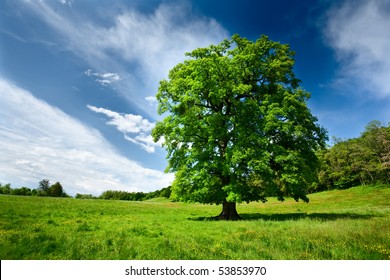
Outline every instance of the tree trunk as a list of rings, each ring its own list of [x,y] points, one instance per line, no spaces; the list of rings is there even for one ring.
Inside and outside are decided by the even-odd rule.
[[[236,207],[236,203],[234,202],[230,202],[224,201],[223,203],[223,207],[222,211],[216,218],[220,220],[240,220],[241,218],[237,212]]]

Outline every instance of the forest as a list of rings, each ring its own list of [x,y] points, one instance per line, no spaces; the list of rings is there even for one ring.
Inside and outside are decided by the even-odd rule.
[[[317,155],[320,161],[320,169],[318,173],[318,183],[314,185],[309,191],[314,192],[335,189],[344,189],[360,185],[369,185],[390,183],[390,124],[385,125],[378,121],[372,121],[367,125],[365,130],[360,137],[346,140],[334,138],[334,145],[326,149],[318,151]]]

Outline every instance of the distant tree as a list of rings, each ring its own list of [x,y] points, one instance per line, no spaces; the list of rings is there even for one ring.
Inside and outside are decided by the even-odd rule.
[[[107,199],[105,200],[113,199],[113,191],[109,190],[107,190],[103,192],[99,197],[101,199]]]
[[[38,194],[38,190],[36,189],[32,189],[31,192],[31,196],[37,196]]]
[[[11,189],[11,193],[10,194],[14,195],[31,196],[32,194],[32,190],[26,187],[20,187],[22,188]]]
[[[137,193],[133,193],[133,199],[131,200],[137,201],[141,201],[145,199],[146,195],[145,193],[141,192],[135,192]]]
[[[56,183],[50,186],[47,192],[48,196],[57,197],[62,197],[64,193],[64,191],[62,185],[58,182],[56,182]]]
[[[165,188],[164,188],[160,190],[160,197],[170,198],[171,194],[171,188],[170,186]]]
[[[361,135],[363,145],[368,148],[376,159],[376,170],[381,174],[377,174],[377,177],[381,177],[382,181],[390,182],[390,122],[387,126],[378,121],[371,121],[366,127],[366,131]]]
[[[75,197],[77,199],[96,199],[96,197],[94,195],[90,194],[81,194],[77,193]]]
[[[109,190],[105,191],[98,197],[99,199],[116,200],[142,201],[150,199],[159,197],[163,197],[170,198],[171,192],[171,187],[167,187],[160,190],[158,190],[151,192],[146,193],[142,192],[130,192],[114,190]],[[83,195],[77,193],[76,198],[83,198]]]
[[[104,192],[103,192],[101,196],[98,198],[105,199],[120,200],[139,201],[144,200],[146,196],[146,194],[142,192],[132,192],[108,190]]]
[[[39,182],[38,193],[39,196],[44,196],[48,195],[48,193],[50,186],[50,181],[48,179],[44,179]]]
[[[228,220],[240,219],[236,209],[236,202],[265,201],[267,196],[277,196],[280,201],[286,196],[307,201],[307,189],[317,178],[318,163],[315,151],[325,146],[326,134],[325,130],[316,124],[317,120],[311,113],[306,104],[310,94],[301,88],[293,72],[294,54],[287,45],[271,41],[265,35],[253,42],[234,34],[231,40],[224,40],[221,44],[197,49],[186,55],[190,58],[175,66],[169,73],[169,79],[161,81],[157,96],[159,107],[159,114],[167,116],[163,120],[157,123],[152,133],[155,141],[165,139],[164,146],[168,152],[168,171],[175,172],[175,180],[172,186],[172,197],[184,201],[222,204],[222,211],[217,218]]]
[[[0,183],[0,194],[4,194],[8,195],[11,194],[11,186],[9,183],[5,185],[1,185]]]
[[[382,183],[390,183],[390,126],[386,126],[377,121],[373,121],[367,125],[366,129],[359,138],[337,141],[334,146],[326,150],[322,151],[318,154],[321,162],[321,166],[319,174],[319,185],[318,190],[338,188],[347,188],[359,185]]]

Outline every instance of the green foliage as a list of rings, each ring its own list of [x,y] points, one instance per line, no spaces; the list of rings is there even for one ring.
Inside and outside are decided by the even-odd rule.
[[[93,196],[95,195],[89,194],[83,194],[77,193],[75,196],[76,199],[97,199],[97,197]]]
[[[7,194],[5,195],[11,194],[11,186],[9,183],[5,185],[0,184],[0,194]]]
[[[46,193],[47,193],[50,187],[50,181],[48,179],[44,179],[39,182],[39,186],[38,190],[43,192]]]
[[[134,192],[118,191],[108,190],[104,192],[98,197],[96,197],[91,194],[83,194],[77,193],[75,197],[77,199],[96,199],[119,200],[140,201],[152,199],[157,198],[170,198],[171,194],[171,187],[168,187],[148,193],[138,192]],[[33,196],[37,196],[66,197],[70,197],[64,190],[61,184],[58,182],[50,186],[49,180],[41,180],[39,189],[32,189],[24,187],[20,188],[11,188],[11,185],[9,184],[4,185],[0,184],[0,194],[12,195]],[[49,187],[47,188],[46,184],[49,184]]]
[[[155,190],[157,191],[147,193],[139,192],[133,192],[119,191],[109,190],[102,193],[99,197],[100,199],[113,200],[120,200],[137,201],[141,201],[155,198],[162,197],[169,198],[171,193],[171,189],[172,188],[168,187],[160,190]],[[81,198],[79,197],[75,196],[77,197],[75,198]]]
[[[9,183],[3,186],[0,183],[0,194],[11,195],[18,195],[27,196],[36,195],[37,191],[35,190],[31,190],[31,189],[26,187],[16,188],[12,188],[10,184]]]
[[[142,200],[146,197],[145,193],[141,192],[130,192],[122,191],[108,190],[106,191],[105,191],[98,197],[102,199],[113,200],[130,200],[135,201]]]
[[[208,218],[214,216],[220,207],[198,204],[187,204],[165,200],[138,202],[103,200],[62,199],[47,197],[0,196],[0,259],[29,259],[96,260],[100,259],[113,260],[123,259],[180,260],[200,260],[231,259],[235,260],[274,259],[284,260],[317,259],[351,259],[355,260],[390,259],[390,240],[388,234],[390,230],[390,185],[385,186],[366,186],[356,187],[346,190],[334,190],[308,195],[312,203],[297,203],[288,197],[284,204],[271,197],[266,205],[261,203],[239,204],[238,209],[244,219],[237,222],[214,222]]]
[[[56,184],[51,185],[49,189],[47,191],[48,196],[57,197],[61,197],[65,195],[63,188],[59,182],[54,183]]]
[[[276,196],[281,200],[286,196],[307,201],[307,189],[317,178],[317,158],[314,152],[325,145],[326,131],[316,124],[317,120],[311,113],[306,104],[310,94],[299,87],[299,81],[293,73],[294,55],[289,46],[274,42],[263,36],[254,43],[235,34],[231,40],[224,40],[220,45],[197,49],[186,55],[190,58],[175,66],[169,73],[169,80],[161,80],[157,98],[159,105],[159,114],[167,115],[163,121],[157,123],[152,133],[155,141],[165,138],[164,146],[168,152],[169,165],[167,171],[175,172],[176,177],[172,187],[172,198],[177,200],[210,203],[265,201],[267,196]]]
[[[377,121],[370,122],[365,130],[359,138],[351,139],[343,141],[339,141],[332,147],[326,150],[319,152],[318,155],[321,160],[321,169],[319,173],[319,184],[313,191],[317,191],[336,188],[347,188],[363,184],[390,183],[390,125],[386,126]]]
[[[16,195],[31,196],[32,194],[32,190],[26,187],[22,187],[20,188],[12,189],[10,193],[8,193],[12,195]]]
[[[171,196],[171,187],[169,186],[170,187],[163,188],[159,190],[155,190],[157,191],[147,193],[145,197],[145,200],[147,200],[155,198],[170,198]]]
[[[59,182],[57,182],[54,184],[50,186],[49,180],[45,179],[41,181],[40,180],[38,189],[31,189],[26,187],[16,188],[11,188],[11,184],[7,184],[3,186],[0,183],[0,194],[14,195],[29,196],[41,196],[64,197],[70,197],[64,192],[63,188]]]

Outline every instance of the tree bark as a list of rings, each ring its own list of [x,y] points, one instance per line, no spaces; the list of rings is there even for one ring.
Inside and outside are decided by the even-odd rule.
[[[216,217],[219,220],[240,220],[241,218],[237,212],[236,207],[236,203],[234,202],[230,202],[224,201],[223,204],[222,212]]]

